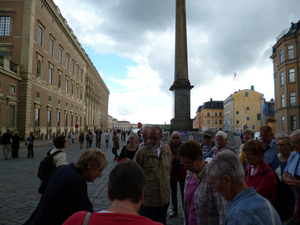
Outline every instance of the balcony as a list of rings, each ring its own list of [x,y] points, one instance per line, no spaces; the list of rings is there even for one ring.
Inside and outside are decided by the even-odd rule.
[[[0,56],[0,68],[2,67],[3,69],[14,73],[18,75],[19,75],[19,65],[14,63],[8,59],[2,56]]]

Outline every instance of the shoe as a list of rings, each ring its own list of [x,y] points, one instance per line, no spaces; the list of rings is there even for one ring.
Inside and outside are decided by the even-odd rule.
[[[175,211],[173,211],[173,212],[169,214],[170,219],[171,218],[177,216],[179,214]]]

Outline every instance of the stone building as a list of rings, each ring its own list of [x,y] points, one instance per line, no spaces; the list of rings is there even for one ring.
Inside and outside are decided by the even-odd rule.
[[[50,138],[59,132],[80,131],[96,127],[108,128],[108,103],[109,91],[90,59],[64,18],[61,14],[59,9],[52,0],[32,0],[6,1],[0,0],[0,104],[0,127],[2,132],[7,128],[19,131],[21,136],[27,135],[32,130],[37,137]],[[77,123],[80,128],[74,128]]]
[[[131,123],[128,121],[118,121],[118,129],[120,130],[127,131],[131,129]]]
[[[202,131],[209,129],[216,131],[221,130],[223,130],[223,101],[213,101],[212,98],[208,102],[204,102],[203,105],[198,107],[196,117],[198,129]]]
[[[300,86],[299,75],[300,41],[300,20],[296,24],[292,23],[291,27],[282,31],[277,38],[276,43],[273,47],[273,53],[270,58],[273,59],[274,80],[275,90],[275,116],[276,136],[287,134],[287,135],[291,134],[295,130],[300,128],[300,112],[299,108],[300,104]]]
[[[224,131],[232,132],[233,133],[240,134],[243,130],[247,128],[255,132],[259,131],[260,126],[264,125],[265,121],[263,109],[265,103],[265,99],[261,93],[255,91],[252,85],[251,90],[247,89],[238,91],[228,97],[224,101]]]

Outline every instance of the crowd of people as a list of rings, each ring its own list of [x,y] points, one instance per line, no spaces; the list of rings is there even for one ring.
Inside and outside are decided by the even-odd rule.
[[[216,133],[209,130],[203,132],[204,143],[200,144],[196,139],[182,142],[180,132],[173,130],[169,143],[164,144],[162,130],[159,126],[144,126],[139,133],[130,132],[125,139],[121,138],[126,144],[121,148],[120,143],[120,136],[114,131],[111,138],[109,131],[105,131],[105,148],[112,140],[112,152],[114,156],[114,161],[118,162],[109,175],[108,192],[111,207],[95,213],[92,204],[87,195],[87,182],[91,182],[100,177],[108,162],[106,154],[100,148],[102,129],[88,132],[86,136],[82,133],[78,137],[81,149],[84,142],[87,141],[87,149],[83,151],[77,162],[68,164],[65,151],[68,136],[59,135],[53,139],[54,148],[50,150],[55,168],[42,182],[38,191],[43,195],[36,209],[25,224],[29,225],[42,224],[83,224],[84,220],[91,224],[103,223],[108,224],[166,224],[167,216],[171,218],[182,215],[179,211],[177,195],[177,186],[179,182],[183,222],[188,225],[213,224],[297,224],[300,219],[300,170],[299,166],[300,156],[300,130],[296,130],[289,136],[280,136],[276,141],[271,127],[267,126],[260,127],[260,140],[256,140],[252,131],[248,129],[243,132],[243,144],[236,148],[230,145],[226,132],[220,131]],[[15,141],[9,130],[2,137],[1,141],[5,159],[9,159],[11,154],[17,157],[17,152],[10,153],[8,149]],[[27,139],[28,145],[28,157],[33,157],[34,136],[31,132]],[[292,189],[292,197],[284,202],[278,197],[279,193],[289,193]],[[93,138],[96,138],[96,149],[91,148]],[[172,212],[166,215],[171,200]],[[118,156],[118,149],[122,150]]]

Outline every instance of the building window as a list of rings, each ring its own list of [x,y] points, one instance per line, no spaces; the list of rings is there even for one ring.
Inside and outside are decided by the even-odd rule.
[[[71,115],[71,128],[73,125],[73,115]]]
[[[12,93],[16,93],[16,87],[13,85],[11,85],[10,88],[10,92]]]
[[[222,112],[219,112],[219,116],[221,117],[222,116]]]
[[[10,34],[10,16],[0,16],[0,36],[9,36]]]
[[[79,79],[79,67],[77,67],[77,79]]]
[[[207,112],[207,116],[210,116],[210,112]]]
[[[60,112],[58,112],[57,115],[57,126],[60,126]]]
[[[290,83],[295,82],[295,70],[296,69],[292,68],[290,69],[289,70],[289,81]]]
[[[61,102],[59,98],[58,100],[58,104],[60,105],[60,101]]]
[[[208,118],[207,123],[208,124],[210,124],[210,120]]]
[[[68,93],[68,79],[66,79],[66,93]]]
[[[247,120],[250,120],[250,117],[247,117]]]
[[[65,114],[65,125],[67,128],[68,121],[67,123],[68,118],[68,114]]]
[[[261,114],[259,114],[261,113],[257,114],[257,120],[261,120]]]
[[[297,128],[297,117],[295,116],[290,116],[290,118],[291,130],[296,130]]]
[[[284,62],[283,61],[283,50],[280,50],[279,54],[280,52],[280,63]]]
[[[79,126],[81,126],[82,122],[82,117],[80,117],[80,122]]]
[[[59,75],[58,78],[58,88],[61,88],[61,75]]]
[[[285,107],[285,105],[284,94],[282,94],[281,97],[281,107]]]
[[[47,126],[50,127],[51,127],[51,111],[47,111]]]
[[[39,124],[40,113],[40,109],[39,108],[35,108],[35,127],[39,127],[40,123]]]
[[[9,59],[9,52],[0,52],[0,56],[4,57],[5,58]]]
[[[281,85],[284,85],[284,72],[281,72],[280,77],[280,81]]]
[[[82,91],[80,91],[80,100],[82,100]]]
[[[76,98],[78,98],[78,95],[79,89],[80,88],[76,87]]]
[[[62,64],[62,52],[63,50],[60,46],[59,53],[59,63]]]
[[[290,99],[290,106],[296,106],[296,92],[291,92],[289,93],[290,97],[289,95]]]
[[[50,102],[52,101],[52,97],[50,95],[48,98],[49,103]]]
[[[41,62],[39,59],[37,62],[37,77],[41,77]]]
[[[69,70],[69,56],[67,56],[66,59],[66,69]]]
[[[39,24],[38,31],[38,45],[42,46],[43,42],[43,27],[40,25]]]
[[[289,45],[288,48],[288,59],[293,59],[294,57],[294,46],[293,45]]]
[[[218,124],[218,120],[215,120],[215,124]]]
[[[83,80],[83,71],[81,71],[81,83]]]
[[[236,123],[239,124],[239,120],[237,120]]]
[[[68,102],[66,102],[66,108],[68,106]]]
[[[281,117],[281,130],[285,130],[285,117]]]
[[[249,110],[249,107],[246,107],[246,110]]]
[[[71,95],[73,95],[74,91],[74,84],[72,82],[71,87]]]
[[[49,84],[52,84],[52,75],[53,71],[51,67],[49,67]]]
[[[37,91],[36,94],[36,98],[40,98],[40,92]]]
[[[10,127],[14,127],[15,125],[15,105],[9,105],[8,110],[8,126]]]
[[[247,92],[245,92],[245,97],[248,97],[249,95],[249,93]]]
[[[215,112],[215,116],[217,116],[217,112]]]
[[[53,56],[54,40],[51,38],[50,39],[50,55]]]
[[[219,124],[222,124],[222,120],[219,120]]]
[[[239,113],[239,111],[236,111],[237,116]]]
[[[75,67],[74,69],[75,65],[74,60],[72,63],[72,73],[74,76],[74,71]]]

